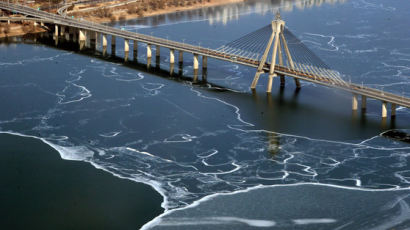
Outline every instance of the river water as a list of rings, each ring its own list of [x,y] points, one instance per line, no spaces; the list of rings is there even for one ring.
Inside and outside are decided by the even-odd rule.
[[[204,211],[200,227],[205,229],[216,224],[221,228],[237,228],[268,227],[314,229],[331,227],[342,229],[369,228],[362,222],[383,217],[379,226],[409,227],[410,217],[406,212],[407,202],[403,196],[409,187],[410,171],[407,161],[410,153],[410,143],[384,134],[393,129],[402,136],[409,132],[410,110],[399,107],[396,119],[381,120],[381,105],[379,101],[369,100],[366,114],[351,112],[351,94],[303,82],[301,91],[295,91],[293,80],[289,78],[283,91],[279,87],[279,80],[275,79],[272,95],[265,95],[267,77],[262,77],[254,94],[249,89],[255,69],[217,60],[208,59],[207,82],[193,82],[192,55],[185,54],[182,76],[175,74],[169,77],[168,49],[161,49],[161,71],[145,67],[146,57],[144,44],[139,44],[138,64],[123,64],[115,58],[102,58],[100,54],[80,53],[68,49],[62,50],[46,44],[13,43],[0,46],[0,107],[0,132],[17,133],[39,137],[58,150],[64,159],[86,161],[115,175],[151,185],[164,196],[163,208],[181,210],[186,213],[175,221],[162,217],[150,223],[150,227],[176,228],[193,224],[197,218],[185,219],[190,216],[189,207],[208,202],[207,196],[215,197],[222,193],[245,191],[251,198],[236,198],[250,208],[234,217],[222,219],[210,218]],[[410,32],[407,28],[410,21],[410,5],[399,1],[382,0],[370,1],[354,1],[257,1],[190,11],[117,23],[113,25],[128,30],[211,48],[216,48],[270,23],[279,7],[288,28],[332,68],[343,74],[343,79],[410,97]],[[324,186],[340,196],[361,198],[372,197],[351,192],[356,189],[364,192],[384,191],[383,199],[386,203],[371,206],[372,200],[366,203],[374,214],[349,221],[352,212],[347,211],[332,218],[316,218],[314,222],[291,217],[294,222],[253,222],[246,219],[250,211],[253,219],[272,218],[258,215],[268,211],[252,204],[260,199],[269,201],[273,198],[250,194],[261,189],[272,188],[271,196],[281,196],[281,191],[275,190],[276,186],[301,184],[299,192],[287,192],[282,201],[292,201],[306,190],[313,189],[305,182]],[[297,204],[304,208],[316,206],[325,201],[309,196]],[[388,202],[400,205],[399,211],[377,212]],[[123,40],[117,39],[117,56],[123,56]],[[225,216],[221,207],[209,210],[212,215]],[[282,211],[295,203],[285,203],[280,206]],[[399,221],[390,219],[401,210]],[[325,204],[320,214],[328,214]],[[350,199],[340,199],[339,203],[348,203]],[[227,201],[226,207],[235,207]]]

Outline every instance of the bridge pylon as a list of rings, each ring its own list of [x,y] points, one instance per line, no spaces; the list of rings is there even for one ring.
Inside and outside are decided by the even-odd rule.
[[[259,63],[256,73],[252,82],[251,89],[254,90],[258,82],[260,75],[264,73],[263,69],[266,63],[269,53],[272,48],[272,57],[270,65],[268,82],[267,89],[267,93],[271,93],[273,78],[278,75],[274,72],[276,63],[277,55],[279,60],[279,65],[283,66],[283,62],[282,45],[283,43],[283,48],[285,52],[287,60],[291,68],[294,69],[294,64],[284,34],[285,22],[281,18],[278,11],[275,18],[271,23],[272,32],[266,47]],[[281,87],[283,87],[285,83],[284,75],[281,75]],[[298,79],[294,78],[295,82],[297,88],[300,88],[300,83]]]

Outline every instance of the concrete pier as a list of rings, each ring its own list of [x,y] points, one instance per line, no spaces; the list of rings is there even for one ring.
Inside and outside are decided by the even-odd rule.
[[[64,36],[65,34],[65,27],[64,26],[60,26],[60,36]]]
[[[358,101],[357,94],[353,94],[352,101],[352,110],[356,111],[358,108]]]
[[[102,51],[104,56],[106,55],[107,51],[107,44],[108,44],[107,40],[107,36],[106,34],[102,34]]]
[[[147,58],[151,58],[152,57],[152,53],[151,46],[150,44],[147,44]]]
[[[90,31],[87,30],[85,31],[86,35],[86,39],[85,46],[88,48],[90,48],[91,40],[91,36]]]
[[[169,59],[171,64],[174,64],[175,62],[175,58],[174,51],[175,53],[174,49],[170,49],[170,58]]]
[[[267,88],[266,92],[270,94],[272,89],[273,79],[273,78],[277,76],[276,74],[270,74],[268,77],[268,81]]]
[[[193,59],[193,68],[194,70],[198,70],[199,66],[198,58],[198,54],[194,54]]]
[[[382,118],[386,118],[387,116],[387,102],[383,101],[382,104]]]
[[[133,57],[134,61],[137,61],[138,59],[138,41],[134,40],[133,43]]]
[[[114,56],[116,55],[116,37],[112,35],[111,36],[111,55]]]
[[[207,69],[207,56],[203,56],[202,59],[202,67],[203,69]]]
[[[124,39],[124,60],[127,61],[128,61],[129,53],[129,41],[128,39]]]
[[[116,37],[112,35],[111,36],[111,55],[114,56],[116,55]]]
[[[395,117],[396,115],[396,106],[397,108],[396,104],[393,104],[392,102],[391,107],[391,117]]]
[[[57,37],[59,36],[59,29],[58,25],[55,25],[55,32],[54,36]]]
[[[178,62],[181,64],[183,63],[183,50],[182,52],[180,49],[179,54]]]
[[[361,97],[361,108],[362,110],[366,110],[367,104],[367,97],[363,95]]]
[[[86,34],[84,30],[80,29],[79,32],[79,40],[80,50],[81,50],[85,47],[86,39]]]
[[[160,57],[160,47],[158,44],[156,47],[156,57]]]

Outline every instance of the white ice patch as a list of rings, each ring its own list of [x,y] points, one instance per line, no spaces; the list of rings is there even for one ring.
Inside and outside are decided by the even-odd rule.
[[[116,136],[121,133],[121,131],[115,131],[111,132],[99,134],[99,136],[107,138],[117,137]]]
[[[337,220],[329,218],[316,218],[314,219],[294,219],[293,222],[298,225],[318,224],[326,224],[333,223],[337,222]]]
[[[172,136],[167,138],[162,142],[167,143],[176,143],[180,142],[181,143],[186,142],[190,142],[194,139],[198,137],[187,134],[176,134]]]
[[[237,225],[238,223],[245,224],[252,227],[272,227],[276,225],[275,221],[268,220],[264,220],[250,219],[235,217],[223,216],[221,217],[217,217],[195,218],[178,218],[166,219],[162,219],[158,225],[163,226],[188,226],[193,225],[191,226],[200,225]]]
[[[69,160],[83,161],[93,157],[94,154],[95,153],[84,146],[71,146],[69,147],[57,145],[43,139],[44,142],[49,145],[53,148],[57,150],[59,152],[62,159]]]

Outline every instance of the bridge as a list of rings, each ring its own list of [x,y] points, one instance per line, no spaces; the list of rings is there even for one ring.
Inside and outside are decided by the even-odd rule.
[[[268,76],[267,93],[271,93],[273,78],[280,77],[282,86],[284,86],[286,76],[293,78],[297,88],[300,88],[300,80],[306,81],[325,86],[340,89],[352,93],[352,110],[358,110],[358,97],[361,96],[361,107],[364,112],[366,108],[366,101],[368,97],[381,101],[382,109],[382,118],[387,118],[387,103],[391,104],[391,117],[396,116],[396,106],[410,108],[410,98],[344,81],[338,72],[331,69],[285,27],[285,23],[278,13],[275,19],[268,25],[220,47],[216,49],[211,49],[138,33],[123,30],[79,19],[75,19],[64,15],[53,14],[25,6],[0,1],[0,9],[24,15],[23,19],[39,20],[43,26],[45,22],[54,28],[54,38],[57,44],[60,35],[67,40],[78,41],[80,49],[91,46],[91,41],[102,37],[103,54],[105,55],[107,50],[107,35],[111,35],[111,50],[115,55],[116,37],[124,38],[124,60],[128,61],[130,46],[129,40],[133,41],[134,59],[138,52],[138,42],[147,43],[147,59],[152,59],[152,46],[156,46],[155,53],[158,63],[160,54],[160,46],[170,49],[169,60],[171,64],[175,63],[175,51],[179,52],[179,63],[183,63],[183,53],[185,52],[193,54],[193,70],[197,72],[199,68],[199,56],[202,56],[202,69],[207,70],[207,59],[212,58],[235,63],[256,68],[257,70],[251,85],[251,89],[255,89],[261,75],[267,72]],[[97,48],[97,42],[93,48]]]

